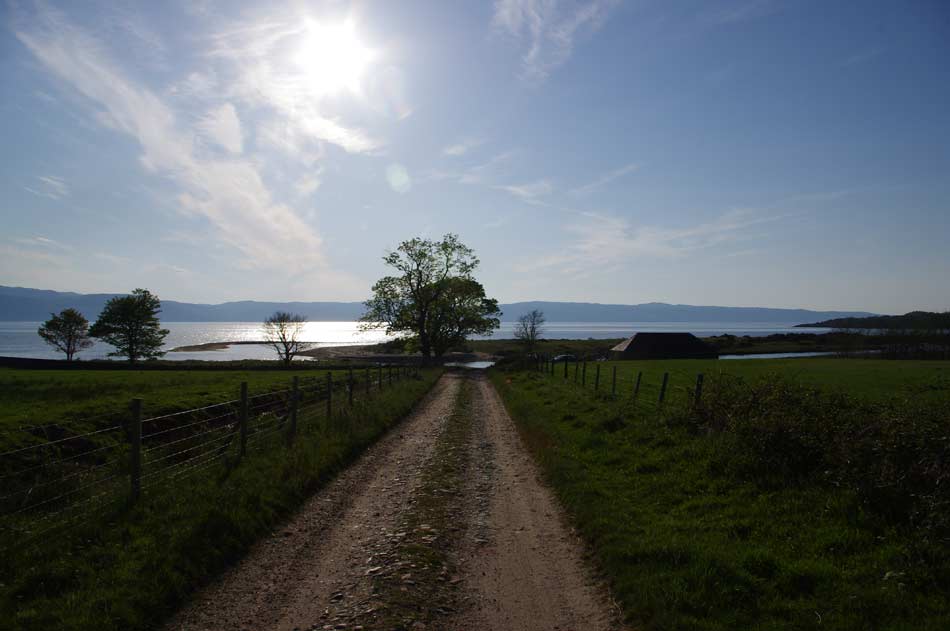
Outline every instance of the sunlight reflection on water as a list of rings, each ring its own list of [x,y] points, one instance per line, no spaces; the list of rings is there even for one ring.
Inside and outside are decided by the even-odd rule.
[[[598,322],[552,322],[545,325],[545,337],[549,339],[605,339],[626,337],[637,331],[689,331],[700,337],[728,333],[736,335],[763,335],[794,332],[823,333],[828,329],[795,329],[792,324],[739,322],[715,323],[652,322],[648,323]],[[170,330],[165,349],[211,343],[260,341],[264,338],[262,324],[257,322],[163,322],[162,326]],[[320,347],[378,343],[391,339],[382,329],[361,332],[359,323],[351,321],[332,322],[306,322],[302,339]],[[36,332],[40,322],[0,322],[0,356],[25,357],[56,359],[62,356],[41,341]],[[225,350],[193,352],[178,352],[167,355],[167,359],[235,360],[240,359],[274,359],[274,351],[266,346],[250,344],[231,345]],[[112,349],[109,345],[97,343],[79,356],[84,359],[103,358]],[[500,328],[486,338],[499,339],[512,339],[514,322],[503,322]]]

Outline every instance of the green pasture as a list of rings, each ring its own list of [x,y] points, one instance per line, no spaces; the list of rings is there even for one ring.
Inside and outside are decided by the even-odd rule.
[[[876,401],[907,398],[938,400],[950,396],[950,362],[921,360],[849,359],[822,357],[816,358],[719,360],[654,360],[587,362],[586,386],[593,388],[599,364],[600,368],[600,389],[608,391],[612,388],[613,371],[616,367],[618,395],[632,396],[638,372],[642,372],[640,395],[646,401],[657,401],[664,372],[669,374],[667,398],[672,400],[695,388],[697,374],[702,373],[707,384],[712,380],[738,378],[752,380],[772,376],[779,376],[793,383]],[[583,364],[568,364],[568,381],[581,380]],[[563,379],[564,364],[555,364],[554,375]]]

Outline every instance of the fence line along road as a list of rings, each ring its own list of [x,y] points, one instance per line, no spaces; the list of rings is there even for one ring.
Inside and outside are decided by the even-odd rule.
[[[610,365],[609,386],[601,384],[601,368],[604,362],[594,361],[593,378],[588,380],[588,360],[556,362],[545,356],[537,356],[535,363],[535,370],[542,374],[556,379],[558,376],[557,363],[564,363],[560,376],[563,383],[571,383],[585,389],[590,389],[596,392],[613,397],[629,397],[634,405],[639,403],[648,404],[641,396],[641,390],[645,383],[643,370],[638,370],[635,379],[618,375],[617,364]],[[698,408],[701,402],[705,377],[703,373],[697,373],[693,384],[682,387],[691,403]],[[655,400],[655,407],[662,407],[666,401],[668,392],[671,387],[669,372],[663,371],[657,396]],[[569,367],[570,363],[574,365],[573,372]]]
[[[237,466],[249,452],[292,445],[301,431],[316,431],[322,418],[328,431],[352,431],[352,424],[345,425],[341,412],[353,406],[359,397],[367,398],[375,391],[386,390],[409,377],[419,376],[417,368],[407,364],[354,371],[351,367],[341,376],[328,371],[324,377],[293,377],[287,388],[251,394],[246,381],[241,383],[237,398],[173,413],[144,417],[148,401],[138,398],[132,400],[123,420],[105,427],[77,434],[53,423],[42,426],[46,441],[10,449],[0,454],[0,551],[34,544],[53,532],[70,530],[112,509],[135,504],[148,494],[221,463]],[[34,439],[38,435],[23,427],[23,431]]]

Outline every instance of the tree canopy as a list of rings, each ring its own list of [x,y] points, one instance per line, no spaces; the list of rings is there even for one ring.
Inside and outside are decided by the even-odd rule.
[[[159,298],[144,289],[135,289],[130,295],[114,297],[107,302],[99,317],[90,330],[90,336],[101,339],[116,348],[109,356],[126,357],[131,364],[141,359],[159,358],[165,354],[161,350],[165,337],[170,331],[161,328],[158,316],[161,310]]]
[[[447,233],[441,241],[417,238],[402,242],[396,250],[384,257],[383,261],[397,273],[383,277],[373,287],[373,297],[365,303],[366,311],[361,319],[365,328],[385,327],[387,334],[410,334],[424,358],[440,356],[471,334],[487,334],[499,326],[497,300],[486,297],[483,286],[474,279],[473,273],[479,262],[473,250],[460,242],[457,235]]]
[[[38,330],[38,335],[48,344],[65,353],[67,361],[72,361],[76,353],[92,346],[93,342],[89,338],[89,322],[78,310],[71,308],[61,310],[60,314],[51,314],[51,318],[42,324]]]

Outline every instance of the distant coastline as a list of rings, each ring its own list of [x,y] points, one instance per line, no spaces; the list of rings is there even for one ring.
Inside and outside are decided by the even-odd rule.
[[[868,317],[876,314],[854,311],[824,311],[759,307],[708,306],[660,303],[621,304],[545,301],[526,301],[500,304],[503,322],[513,322],[521,315],[535,309],[543,311],[548,322],[616,323],[620,322],[663,323],[732,322],[794,324],[839,318]],[[358,320],[365,310],[363,302],[271,302],[241,301],[218,304],[201,304],[176,301],[162,297],[162,322],[259,322],[279,310],[301,314],[313,322],[345,322]],[[92,321],[96,318],[107,300],[116,294],[84,294],[27,288],[0,286],[0,321],[15,322],[43,321],[52,313],[68,308],[75,308]]]

